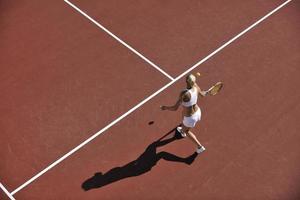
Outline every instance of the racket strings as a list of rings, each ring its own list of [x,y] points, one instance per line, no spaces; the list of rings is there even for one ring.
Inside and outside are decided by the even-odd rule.
[[[211,95],[215,95],[220,91],[223,86],[223,83],[219,82],[213,86],[209,91],[210,96]]]

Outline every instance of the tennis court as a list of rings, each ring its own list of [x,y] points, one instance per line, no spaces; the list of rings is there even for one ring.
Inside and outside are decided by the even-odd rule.
[[[240,1],[232,0],[226,4],[219,0],[207,1],[203,0],[179,1],[56,0],[44,2],[32,0],[14,1],[5,0],[0,3],[1,12],[0,85],[1,94],[0,137],[0,199],[157,199],[226,199],[296,200],[300,198],[300,137],[299,133],[300,103],[299,85],[300,43],[300,2],[295,0]],[[180,112],[160,111],[160,105],[174,104],[179,93],[185,86],[185,75],[201,71],[198,83],[204,90],[220,80],[225,84],[219,95],[202,98],[199,102],[202,112],[202,120],[193,131],[207,150],[202,155],[194,156],[195,147],[188,139],[173,138],[175,128],[182,121]],[[164,144],[158,145],[157,141],[163,137]],[[193,158],[191,163],[186,163],[185,158]]]

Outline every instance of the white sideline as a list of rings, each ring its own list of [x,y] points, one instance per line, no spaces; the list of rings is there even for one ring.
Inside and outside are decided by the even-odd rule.
[[[12,193],[11,195],[5,187],[4,187],[2,183],[0,183],[0,187],[11,200],[15,200],[15,199],[12,195]]]
[[[153,67],[163,74],[171,80],[174,80],[174,78],[167,73],[144,56],[136,50],[122,40],[114,34],[107,29],[102,25],[88,15],[72,3],[67,0],[64,0],[65,2],[77,11],[88,19],[93,23],[104,31],[119,42],[141,58]]]
[[[145,99],[125,113],[116,119],[99,131],[79,145],[63,156],[54,162],[46,168],[40,172],[20,186],[14,190],[11,194],[12,195],[16,194],[18,192],[28,185],[41,176],[55,166],[74,153],[82,147],[94,139],[108,129],[124,118],[128,115],[133,112],[144,104],[163,91],[174,83],[178,80],[186,75],[191,71],[201,64],[203,63],[217,53],[237,39],[253,28],[267,18],[284,6],[293,0],[288,0],[273,10],[253,24],[246,29],[244,30],[214,51],[203,59],[198,62],[187,70],[178,76],[170,82]]]

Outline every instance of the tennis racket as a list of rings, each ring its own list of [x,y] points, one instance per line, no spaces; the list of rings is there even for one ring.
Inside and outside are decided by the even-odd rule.
[[[208,94],[213,96],[214,95],[215,95],[222,89],[223,85],[223,83],[221,82],[217,82],[217,83],[207,90],[207,92]]]

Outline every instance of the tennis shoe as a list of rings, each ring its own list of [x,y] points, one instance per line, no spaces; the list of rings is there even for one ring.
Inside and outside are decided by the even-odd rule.
[[[204,146],[202,146],[198,148],[197,147],[196,152],[199,154],[205,151],[206,150]]]
[[[182,132],[182,127],[178,126],[180,127],[177,127],[177,131],[181,134],[182,137],[186,137],[187,136],[186,133]]]

